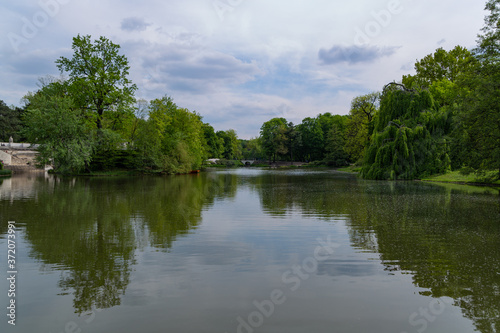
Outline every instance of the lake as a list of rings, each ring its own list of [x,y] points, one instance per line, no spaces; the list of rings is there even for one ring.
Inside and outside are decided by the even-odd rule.
[[[395,332],[498,332],[500,328],[500,196],[497,189],[414,182],[382,182],[361,180],[350,174],[327,170],[275,170],[243,168],[227,170],[211,170],[195,175],[156,177],[59,178],[47,175],[26,174],[0,180],[0,268],[1,332],[142,332],[250,333],[257,332]],[[9,324],[9,306],[15,300],[15,321]],[[7,261],[15,259],[14,274],[8,273]],[[8,258],[8,249],[14,247],[16,254]],[[16,235],[15,242],[9,242],[9,234]],[[8,296],[14,286],[15,296]]]

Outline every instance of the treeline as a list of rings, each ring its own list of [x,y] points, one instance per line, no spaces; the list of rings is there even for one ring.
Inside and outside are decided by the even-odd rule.
[[[372,133],[374,119],[377,114],[380,94],[375,92],[367,95],[357,97],[352,101],[349,115],[333,115],[329,113],[320,114],[314,118],[308,117],[303,119],[300,124],[295,125],[284,118],[273,118],[262,125],[259,137],[250,141],[252,147],[253,157],[265,159],[272,161],[295,161],[312,162],[316,164],[337,167],[342,167],[361,160]]]
[[[333,115],[329,113],[321,114],[314,118],[308,117],[302,120],[301,124],[295,125],[284,118],[274,118],[266,122],[262,125],[259,137],[251,140],[246,143],[246,152],[250,158],[263,159],[271,161],[303,161],[307,162],[316,161],[333,166],[340,166],[348,164],[348,156],[345,150],[344,143],[344,134],[349,121],[348,116]]]
[[[45,77],[40,80],[38,91],[28,93],[24,98],[24,108],[9,107],[2,101],[0,105],[0,140],[7,142],[11,136],[16,143],[21,141],[40,144],[37,162],[41,165],[52,164],[57,173],[75,173],[127,169],[169,173],[185,173],[199,169],[204,161],[209,158],[234,159],[241,158],[241,143],[234,130],[216,132],[210,124],[205,123],[198,113],[178,106],[167,96],[150,101],[136,100],[134,94],[137,88],[128,78],[129,70],[127,57],[119,54],[120,46],[103,37],[93,41],[87,35],[73,38],[73,58],[62,57],[56,61],[57,66],[68,78]]]
[[[373,93],[355,98],[352,102],[350,113],[346,118],[327,114],[305,119],[300,125],[294,126],[281,117],[263,123],[258,141],[264,154],[270,159],[291,159],[314,160],[331,165],[340,166],[350,162],[360,165],[362,177],[370,179],[416,179],[457,169],[466,174],[471,172],[482,173],[497,169],[496,180],[500,177],[500,0],[488,0],[486,10],[490,11],[485,20],[486,24],[478,38],[478,46],[472,51],[460,46],[448,51],[440,48],[415,63],[416,75],[404,75],[401,81],[387,84],[380,93]]]

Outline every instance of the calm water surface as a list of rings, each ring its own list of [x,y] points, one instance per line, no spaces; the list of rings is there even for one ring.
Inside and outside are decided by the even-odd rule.
[[[190,176],[115,178],[57,178],[46,176],[18,176],[0,181],[0,268],[1,332],[197,332],[243,333],[264,332],[395,332],[498,332],[500,328],[500,198],[498,190],[414,182],[367,182],[336,171],[289,171],[238,169],[213,171]],[[16,286],[16,327],[7,324],[7,221],[16,221],[16,260],[18,271]]]

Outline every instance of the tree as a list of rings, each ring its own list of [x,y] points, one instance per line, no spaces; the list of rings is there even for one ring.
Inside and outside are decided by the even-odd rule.
[[[357,161],[362,160],[365,150],[369,144],[373,129],[373,122],[379,107],[380,93],[374,92],[369,94],[356,97],[351,103],[351,108],[347,122],[346,128],[345,141],[345,147],[346,151],[351,157],[352,161]]]
[[[252,138],[249,140],[241,140],[242,144],[242,150],[243,159],[249,159],[253,160],[266,158],[262,150],[262,145],[260,136],[256,138]]]
[[[389,84],[384,89],[381,100],[381,106],[374,125],[374,134],[365,153],[361,175],[365,178],[374,179],[413,179],[437,173],[444,173],[450,169],[450,159],[448,153],[447,136],[450,126],[450,118],[448,113],[437,109],[429,92],[425,90],[419,92],[410,90],[399,84]]]
[[[84,36],[79,35],[73,39],[72,48],[74,52],[72,59],[62,57],[56,61],[58,69],[69,74],[68,91],[77,107],[96,113],[95,122],[99,130],[103,125],[103,115],[107,112],[121,112],[130,108],[134,101],[133,94],[137,88],[127,77],[129,73],[129,67],[127,57],[118,54],[120,46],[101,36],[100,38],[92,43],[90,35]]]
[[[302,143],[300,155],[302,160],[313,161],[318,161],[323,159],[324,151],[324,136],[323,131],[319,122],[317,118],[308,117],[303,119],[301,123],[297,126],[297,130],[300,132],[301,142]]]
[[[25,97],[29,103],[23,119],[26,126],[24,133],[29,141],[33,143],[39,143],[37,158],[37,163],[41,165],[46,165],[53,164],[55,170],[62,173],[72,173],[79,172],[88,167],[91,160],[93,151],[95,147],[95,142],[92,129],[74,106],[72,99],[67,96],[59,96],[46,92],[51,89],[49,88],[40,90],[37,94],[30,94]]]
[[[137,136],[138,130],[139,127],[141,122],[144,122],[148,114],[149,109],[148,102],[144,99],[140,99],[136,100],[135,115],[132,120],[129,127],[129,131],[128,142],[132,144],[135,140]]]
[[[224,140],[216,135],[214,128],[210,124],[206,123],[203,126],[203,132],[205,140],[205,145],[206,159],[213,158],[222,158],[224,151]]]
[[[485,26],[480,30],[484,33],[478,36],[478,46],[475,52],[479,55],[480,59],[497,62],[500,61],[500,25],[499,27],[500,19],[500,0],[488,0],[484,9],[490,12],[485,18]]]
[[[215,134],[223,141],[223,148],[222,157],[228,160],[234,160],[241,159],[241,148],[236,132],[232,129],[224,131],[219,131]]]
[[[264,123],[261,127],[260,135],[262,142],[262,147],[264,152],[269,159],[274,161],[281,156],[288,154],[288,143],[289,139],[287,135],[288,129],[288,123],[285,118],[274,118]]]
[[[150,102],[148,120],[140,125],[137,141],[137,148],[142,156],[144,165],[150,167],[162,170],[168,173],[184,173],[198,169],[201,165],[206,152],[204,150],[203,123],[200,116],[196,113],[183,108],[179,108],[173,101],[171,97],[166,96],[160,99],[156,99]]]
[[[295,157],[299,150],[302,143],[300,132],[298,131],[296,126],[294,126],[293,122],[289,122],[287,127],[286,136],[288,139],[288,148],[290,159],[290,161],[294,161]]]
[[[474,71],[464,78],[463,83],[469,90],[470,94],[466,96],[459,110],[458,122],[464,151],[463,164],[480,172],[493,169],[498,170],[498,178],[500,178],[500,78],[500,0],[489,0],[484,8],[490,12],[485,18],[485,25],[482,29],[483,34],[478,36],[478,46],[475,51],[479,61]]]
[[[472,56],[472,53],[465,48],[457,45],[453,50],[447,51],[442,48],[438,48],[433,54],[429,54],[415,64],[416,75],[404,75],[402,83],[408,88],[414,89],[421,88],[429,88],[435,83],[442,80],[447,80],[451,82],[455,82],[459,78],[462,73],[467,72],[474,67],[474,60]]]
[[[339,167],[348,165],[348,161],[349,157],[345,150],[345,142],[343,134],[337,125],[334,125],[329,131],[327,136],[326,145],[326,154],[325,161],[327,165],[335,167]]]
[[[18,107],[10,107],[6,105],[4,101],[0,100],[0,141],[7,142],[11,136],[15,142],[18,142],[24,138],[21,134],[21,130],[23,126],[22,121],[22,117],[24,110]]]
[[[459,126],[465,148],[463,152],[465,156],[462,160],[464,165],[479,171],[490,170],[494,169],[498,170],[498,178],[500,178],[500,71],[500,65],[491,63],[481,65],[481,75],[478,75],[469,81],[472,93],[468,96],[460,107],[460,112],[458,118]]]

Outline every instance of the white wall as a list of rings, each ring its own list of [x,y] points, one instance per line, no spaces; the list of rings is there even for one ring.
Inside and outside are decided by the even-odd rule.
[[[2,160],[5,166],[6,165],[10,165],[12,163],[12,159],[11,155],[2,150],[0,150],[0,160]]]

